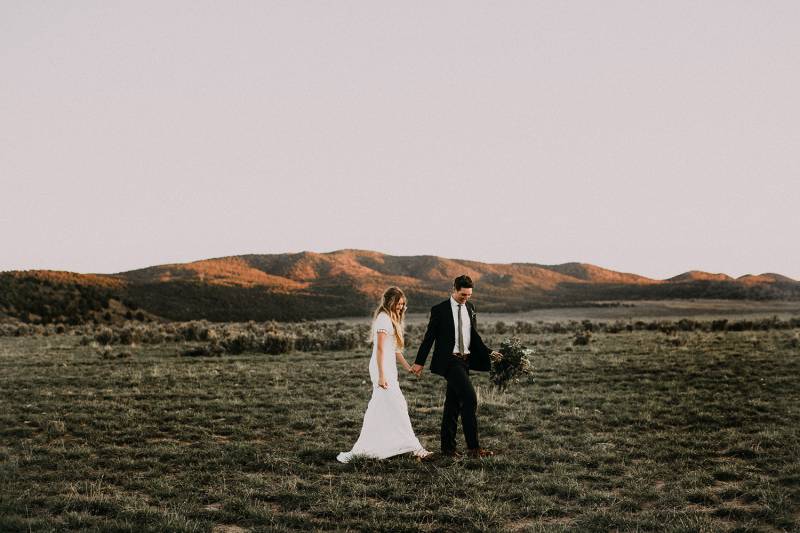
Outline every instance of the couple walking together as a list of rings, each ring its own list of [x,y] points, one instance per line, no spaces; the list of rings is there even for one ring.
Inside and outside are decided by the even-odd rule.
[[[364,416],[361,434],[350,452],[341,452],[336,459],[345,463],[355,456],[366,456],[381,459],[408,452],[423,460],[433,455],[423,447],[415,435],[409,417],[406,401],[399,387],[397,362],[410,372],[420,376],[432,346],[431,372],[441,376],[446,380],[446,393],[441,426],[441,450],[443,455],[454,457],[460,456],[456,446],[457,419],[461,417],[468,455],[476,457],[490,456],[494,453],[479,447],[476,415],[477,398],[469,376],[469,370],[489,371],[491,358],[501,355],[486,347],[476,329],[476,317],[474,307],[469,301],[472,295],[473,283],[469,276],[463,275],[455,278],[451,298],[432,307],[428,325],[413,366],[409,365],[402,352],[404,345],[403,329],[407,303],[404,293],[397,286],[387,289],[375,314],[371,331],[373,347],[369,368],[373,392]]]

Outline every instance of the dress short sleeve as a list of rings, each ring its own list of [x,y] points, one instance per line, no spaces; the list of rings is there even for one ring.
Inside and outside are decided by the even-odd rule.
[[[390,318],[387,314],[382,312],[376,317],[375,322],[375,332],[383,331],[388,334],[392,334],[394,332],[394,328]]]

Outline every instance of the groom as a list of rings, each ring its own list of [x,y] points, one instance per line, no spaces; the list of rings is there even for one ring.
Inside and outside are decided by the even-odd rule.
[[[455,278],[452,293],[449,299],[432,307],[428,327],[410,372],[420,376],[431,348],[435,344],[431,367],[432,372],[444,377],[447,382],[446,394],[441,429],[441,450],[444,455],[458,458],[461,454],[456,450],[457,421],[460,414],[469,456],[484,457],[494,455],[491,451],[479,447],[476,415],[477,397],[469,377],[469,370],[486,371],[490,370],[490,358],[501,355],[486,347],[476,329],[476,313],[474,307],[469,301],[473,291],[473,282],[469,276],[463,275]]]

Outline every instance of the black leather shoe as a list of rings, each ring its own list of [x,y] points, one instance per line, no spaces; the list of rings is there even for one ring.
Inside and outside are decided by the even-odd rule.
[[[469,449],[467,453],[469,457],[476,458],[489,457],[494,455],[494,452],[481,448],[476,448],[474,449]]]
[[[442,456],[454,458],[458,458],[463,457],[461,453],[454,449],[452,450],[443,450],[441,453]]]

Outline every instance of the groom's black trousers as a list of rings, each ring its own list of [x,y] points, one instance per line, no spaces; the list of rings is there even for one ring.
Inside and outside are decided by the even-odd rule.
[[[441,447],[443,452],[448,452],[456,449],[456,441],[457,421],[460,414],[467,447],[471,449],[478,449],[477,422],[476,416],[477,404],[477,397],[469,377],[468,368],[468,363],[452,356],[446,375],[447,387],[441,429]]]

